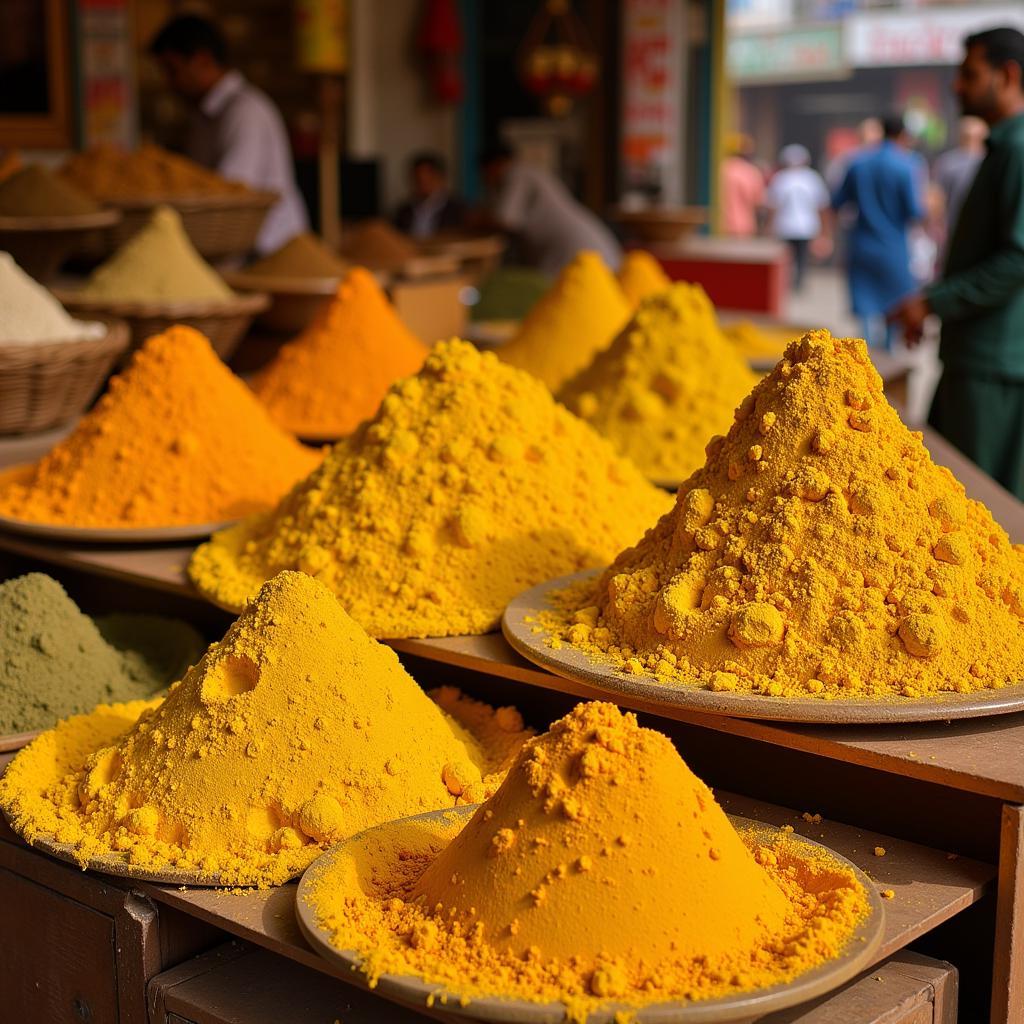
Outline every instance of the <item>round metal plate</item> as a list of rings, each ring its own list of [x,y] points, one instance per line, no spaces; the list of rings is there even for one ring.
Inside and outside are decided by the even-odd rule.
[[[556,650],[546,644],[547,633],[534,631],[538,614],[551,610],[550,595],[590,576],[595,576],[603,570],[591,570],[542,583],[518,596],[508,605],[502,620],[503,633],[511,646],[523,657],[557,675],[586,684],[611,698],[627,696],[647,703],[709,714],[780,721],[844,725],[933,721],[1004,714],[1024,710],[1024,683],[966,694],[950,693],[922,699],[895,697],[889,700],[793,698],[717,692],[682,682],[666,682],[653,674],[631,675],[566,644]]]
[[[217,523],[180,525],[160,527],[116,528],[82,527],[31,522],[0,515],[0,530],[48,540],[75,543],[141,544],[166,543],[204,539],[217,530],[233,525],[234,520]],[[4,485],[16,482],[18,478],[30,470],[32,466],[22,465],[9,468],[0,473],[0,490]]]
[[[875,886],[859,868],[830,850],[830,855],[853,871],[869,897],[869,914],[854,932],[842,955],[803,974],[788,983],[717,999],[689,1003],[671,1002],[643,1006],[630,1018],[641,1024],[739,1024],[828,993],[872,964],[884,932],[884,906]],[[566,1017],[563,1003],[543,1003],[493,997],[474,997],[463,1003],[459,994],[416,977],[381,974],[373,991],[381,995],[414,1006],[442,1007],[446,1014],[501,1024],[561,1024]],[[335,965],[349,970],[353,982],[368,988],[365,976],[360,969],[361,956],[353,950],[338,950],[331,942],[329,933],[319,922],[309,897],[322,874],[340,860],[352,857],[355,849],[378,829],[373,829],[353,837],[318,858],[304,873],[296,895],[296,911],[300,928],[316,952]],[[477,809],[474,805],[447,811],[426,813],[378,827],[423,829],[454,836]],[[611,1004],[589,1015],[587,1024],[613,1024],[615,1013],[629,1007]],[[732,815],[728,816],[739,830],[755,827],[759,832],[774,835],[782,832],[777,827]],[[819,850],[823,845],[795,835],[797,841]]]

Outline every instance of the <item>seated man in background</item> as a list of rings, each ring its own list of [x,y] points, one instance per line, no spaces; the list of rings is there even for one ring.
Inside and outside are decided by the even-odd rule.
[[[309,227],[306,211],[296,183],[289,141],[281,114],[266,94],[249,83],[240,72],[228,66],[226,40],[216,25],[196,15],[182,15],[169,21],[152,40],[149,50],[162,67],[168,86],[188,103],[192,113],[186,155],[230,180],[240,181],[252,188],[277,193],[279,199],[266,216],[256,242],[256,250],[262,254],[274,251]]]
[[[395,225],[398,229],[416,239],[423,239],[447,231],[456,231],[464,225],[465,209],[461,201],[450,192],[446,165],[439,153],[421,152],[413,156],[409,161],[410,198],[400,206],[395,216]]]

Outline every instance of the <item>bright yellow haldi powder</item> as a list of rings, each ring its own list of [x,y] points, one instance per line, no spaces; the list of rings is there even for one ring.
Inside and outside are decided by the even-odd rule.
[[[784,326],[757,324],[748,320],[740,320],[723,328],[726,338],[735,345],[742,357],[752,363],[774,362],[781,358],[789,344],[798,338],[801,332]]]
[[[634,547],[627,549],[585,593],[566,596],[571,608],[558,636],[633,673],[653,672],[662,679],[775,697],[870,698],[922,697],[941,691],[966,692],[1024,680],[1024,558],[981,503],[969,500],[949,470],[933,464],[919,434],[908,430],[888,403],[863,342],[815,330],[791,345],[782,361],[741,404],[728,435],[710,440],[707,461],[680,489],[674,509]]]
[[[553,391],[590,363],[593,356],[607,346],[630,317],[631,308],[614,277],[596,252],[582,251],[565,267],[552,287],[532,308],[511,340],[497,350],[501,359],[538,377]]]
[[[588,368],[565,384],[556,397],[608,439],[654,481],[678,484],[704,462],[704,447],[709,437],[728,428],[735,409],[758,379],[720,332],[712,305],[701,286],[681,283],[642,301],[634,317],[610,347],[598,354]]]
[[[669,288],[672,283],[659,262],[651,253],[641,249],[635,249],[627,252],[617,273],[617,280],[629,303],[634,307],[638,306],[642,300],[658,294]]]
[[[853,871],[823,851],[793,838],[751,829],[738,834],[705,784],[693,775],[665,735],[639,727],[635,717],[607,704],[584,704],[525,746],[501,787],[461,828],[447,823],[395,822],[356,841],[354,857],[341,856],[312,889],[308,900],[337,947],[358,952],[372,985],[381,974],[413,975],[449,993],[449,999],[495,996],[540,1002],[562,1001],[575,1022],[609,1003],[632,1008],[660,1002],[714,998],[787,982],[841,953],[868,909],[866,893]]]
[[[223,606],[240,609],[265,580],[283,569],[302,569],[326,583],[353,617],[376,637],[429,636],[487,632],[495,627],[510,598],[546,578],[605,563],[622,544],[651,525],[672,502],[590,429],[557,404],[540,382],[459,340],[436,345],[419,374],[394,384],[376,416],[332,448],[323,464],[281,501],[277,509],[219,533],[195,551],[188,572],[201,592]]]
[[[26,840],[47,836],[71,845],[82,860],[98,854],[123,854],[133,866],[153,871],[174,867],[218,876],[222,884],[274,884],[300,872],[327,845],[391,818],[484,798],[525,737],[521,717],[511,708],[486,717],[471,701],[467,717],[496,719],[486,731],[489,750],[419,690],[391,650],[369,639],[324,586],[302,573],[284,573],[266,584],[250,607],[161,703],[154,703],[123,735],[105,727],[117,709],[100,709],[98,726],[91,715],[68,720],[20,752],[0,781],[0,803]],[[440,696],[456,719],[465,701],[449,689]]]

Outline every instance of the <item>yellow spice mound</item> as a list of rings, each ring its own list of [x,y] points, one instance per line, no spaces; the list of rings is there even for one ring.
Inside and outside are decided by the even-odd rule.
[[[186,233],[179,214],[170,206],[158,206],[145,226],[130,238],[105,262],[96,268],[75,296],[83,299],[123,303],[199,302],[222,303],[232,299],[234,294],[217,272],[203,260]]]
[[[372,984],[383,973],[418,976],[458,997],[495,996],[566,1004],[570,1019],[580,1021],[607,1002],[634,1008],[656,1002],[712,998],[786,982],[841,953],[867,911],[867,895],[853,872],[819,848],[752,830],[738,834],[705,784],[695,777],[663,734],[639,727],[635,718],[606,703],[580,705],[545,734],[527,742],[498,792],[478,809],[461,831],[449,823],[395,822],[359,841],[354,858],[341,857],[310,892],[309,901],[338,948],[357,950]]]
[[[787,347],[798,337],[801,332],[782,326],[760,325],[748,320],[742,320],[723,328],[726,338],[733,343],[745,360],[757,363],[774,362],[782,357]]]
[[[436,345],[419,374],[394,384],[376,417],[333,448],[322,465],[272,511],[217,534],[194,553],[188,572],[200,591],[221,605],[239,609],[264,581],[286,567],[301,569],[328,584],[354,618],[376,637],[428,636],[487,632],[495,627],[510,598],[546,578],[605,563],[622,544],[654,522],[671,502],[585,425],[559,406],[540,382],[459,340]]]
[[[614,277],[597,253],[583,250],[561,273],[554,285],[533,307],[512,339],[499,349],[500,358],[511,365],[527,370],[555,391],[568,379],[588,365],[595,354],[607,346],[630,316],[631,308]]]
[[[29,521],[88,527],[131,527],[203,524],[237,518],[270,507],[293,483],[315,467],[321,455],[302,446],[276,426],[246,386],[227,369],[202,335],[188,327],[175,327],[148,340],[121,374],[111,380],[106,393],[70,434],[37,463],[0,484],[0,514]]]
[[[983,505],[970,499],[949,471],[932,463],[918,433],[909,432],[887,401],[863,342],[815,330],[790,346],[783,361],[745,399],[727,436],[710,440],[706,465],[681,486],[674,509],[635,546],[624,551],[587,594],[567,596],[572,608],[559,636],[588,651],[607,655],[628,673],[656,672],[659,678],[776,697],[871,698],[922,697],[941,691],[965,692],[1024,680],[1024,559]]]
[[[728,428],[735,409],[758,379],[720,332],[712,305],[700,285],[676,284],[660,294],[642,301],[634,317],[610,347],[598,354],[588,368],[565,384],[556,397],[608,439],[651,479],[676,484],[704,463],[703,449],[709,437]]]
[[[89,740],[101,739],[107,745],[89,747],[78,739],[74,718],[21,752],[0,782],[0,804],[28,840],[47,835],[72,846],[83,861],[96,854],[122,853],[135,866],[157,871],[172,867],[218,876],[224,884],[274,884],[300,872],[325,846],[388,819],[483,798],[498,782],[495,776],[525,737],[520,716],[512,709],[503,709],[490,732],[490,752],[416,686],[391,650],[369,639],[324,586],[302,573],[284,573],[266,584],[250,607],[171,692],[120,737],[89,726]],[[450,689],[441,696],[456,716],[462,699]],[[469,718],[480,717],[480,706],[470,706]]]
[[[673,284],[656,258],[645,250],[635,249],[627,252],[617,273],[617,280],[628,302],[634,307],[638,306],[642,300],[658,294],[669,288]]]
[[[360,267],[349,272],[325,312],[294,340],[280,349],[273,361],[255,377],[252,388],[277,422],[299,436],[337,438],[351,433],[361,422],[375,414],[388,388],[399,378],[417,372],[427,355],[427,347],[405,327],[371,274]]]

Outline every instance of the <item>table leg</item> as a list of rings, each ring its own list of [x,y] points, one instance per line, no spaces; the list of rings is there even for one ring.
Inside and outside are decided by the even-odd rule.
[[[1024,1012],[1024,807],[1012,804],[1003,804],[1001,824],[993,976],[991,1024],[1011,1024],[1022,1019]]]

